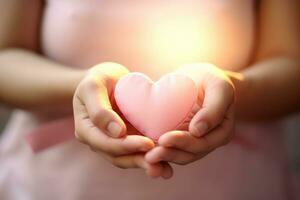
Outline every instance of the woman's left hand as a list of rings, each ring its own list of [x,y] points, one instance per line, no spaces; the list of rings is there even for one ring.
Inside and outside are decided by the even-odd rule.
[[[190,122],[188,131],[171,131],[164,134],[158,139],[158,146],[149,151],[145,157],[147,162],[152,163],[157,163],[161,161],[165,161],[182,165],[190,163],[203,157],[215,149],[224,145],[228,144],[233,136],[234,130],[234,108],[235,92],[234,85],[224,71],[210,64],[191,64],[180,68],[179,72],[189,76],[196,82],[199,89],[199,96],[203,103],[200,110],[195,115]]]

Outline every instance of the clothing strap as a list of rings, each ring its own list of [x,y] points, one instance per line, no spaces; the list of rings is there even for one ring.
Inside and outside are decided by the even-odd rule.
[[[70,140],[75,138],[74,129],[75,131],[74,125],[74,121],[73,117],[67,117],[69,118],[65,118],[57,120],[56,120],[42,124],[27,134],[26,139],[32,150],[35,153],[42,151],[48,148],[59,144]]]

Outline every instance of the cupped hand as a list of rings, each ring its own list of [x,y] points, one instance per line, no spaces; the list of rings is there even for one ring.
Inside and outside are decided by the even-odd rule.
[[[164,161],[184,165],[195,161],[203,157],[215,149],[229,143],[234,133],[234,112],[235,90],[234,86],[229,78],[224,71],[210,64],[192,64],[184,66],[177,71],[192,78],[198,87],[199,91],[199,101],[203,102],[201,108],[193,117],[189,125],[188,131],[171,131],[164,134],[158,139],[158,146],[148,152],[145,157],[147,162],[153,164]]]
[[[120,168],[143,168],[149,177],[159,177],[168,178],[172,176],[172,168],[168,163],[164,162],[150,163],[145,161],[144,154],[155,146],[152,140],[139,134],[136,130],[126,124],[113,108],[114,104],[113,92],[115,85],[119,78],[120,78],[130,72],[124,67],[115,63],[103,63],[91,68],[83,79],[79,84],[74,95],[73,102],[73,106],[75,125],[75,134],[77,139],[81,142],[89,146],[93,151],[97,152],[114,165]]]

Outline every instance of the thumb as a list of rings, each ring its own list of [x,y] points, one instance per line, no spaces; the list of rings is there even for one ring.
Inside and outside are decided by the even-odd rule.
[[[81,102],[86,108],[87,115],[86,117],[90,119],[93,124],[104,132],[108,135],[112,137],[117,138],[124,136],[126,133],[126,126],[121,118],[112,108],[109,97],[110,92],[104,83],[109,81],[97,81],[97,82],[92,79],[88,78],[85,83],[83,83],[77,95]]]
[[[225,116],[228,109],[234,100],[234,90],[232,85],[224,80],[222,80],[212,83],[206,83],[204,88],[204,98],[202,107],[196,114],[192,119],[189,125],[189,130],[191,134],[197,137],[200,137],[206,134],[207,132],[216,127],[222,122]]]

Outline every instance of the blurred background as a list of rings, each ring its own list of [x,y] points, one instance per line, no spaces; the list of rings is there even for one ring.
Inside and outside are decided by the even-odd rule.
[[[0,104],[0,133],[1,135],[2,131],[4,128],[10,116],[10,114],[11,110],[7,107],[3,105]]]

